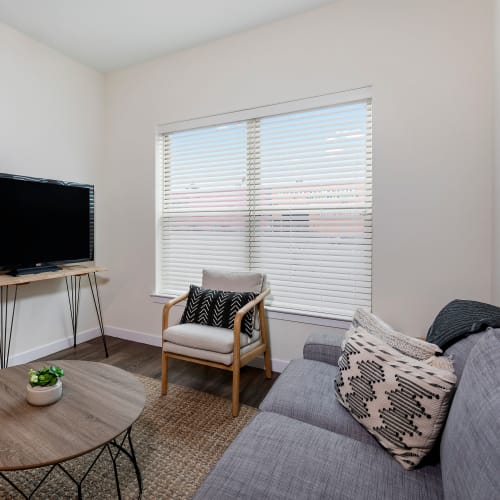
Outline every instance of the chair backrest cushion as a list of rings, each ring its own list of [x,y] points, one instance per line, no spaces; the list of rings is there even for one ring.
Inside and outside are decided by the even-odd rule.
[[[264,282],[264,274],[253,272],[241,272],[212,269],[204,269],[202,273],[202,287],[207,289],[238,292],[253,292],[259,295],[262,291]]]
[[[443,478],[443,487],[445,498],[457,500],[498,498],[500,490],[500,330],[488,330],[476,344],[467,359],[450,411],[441,441],[441,466]]]

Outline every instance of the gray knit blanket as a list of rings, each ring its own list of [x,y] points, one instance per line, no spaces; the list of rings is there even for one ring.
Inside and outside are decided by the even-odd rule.
[[[487,327],[500,328],[500,308],[490,304],[467,300],[454,300],[448,304],[439,312],[429,330],[427,336],[427,341],[436,344],[444,350],[454,343],[467,335],[484,331]]]

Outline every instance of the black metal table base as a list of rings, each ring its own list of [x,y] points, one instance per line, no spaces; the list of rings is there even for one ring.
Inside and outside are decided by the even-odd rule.
[[[25,499],[31,499],[50,476],[53,471],[57,469],[61,470],[69,480],[73,482],[76,487],[76,498],[82,499],[82,485],[85,480],[101,456],[107,451],[111,459],[112,463],[118,500],[122,498],[119,478],[117,466],[117,460],[121,454],[125,455],[131,462],[134,468],[138,486],[138,499],[142,498],[142,478],[140,470],[132,443],[131,434],[132,427],[130,427],[117,438],[101,447],[98,453],[88,468],[83,474],[80,479],[75,478],[62,464],[65,462],[52,465],[41,479],[29,493],[24,492],[15,482],[12,478],[8,477],[6,473],[0,472],[0,476]],[[124,446],[128,444],[128,449]]]

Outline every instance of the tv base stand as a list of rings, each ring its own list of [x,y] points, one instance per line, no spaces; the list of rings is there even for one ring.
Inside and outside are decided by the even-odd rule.
[[[38,274],[48,272],[52,272],[61,270],[61,266],[51,265],[44,266],[34,267],[20,268],[16,269],[8,273],[9,276],[20,276],[32,274]]]
[[[92,265],[69,265],[54,271],[13,276],[7,275],[0,275],[0,368],[8,367],[10,348],[12,337],[18,290],[19,286],[33,282],[61,278],[65,279],[70,312],[73,337],[73,346],[76,347],[76,340],[78,325],[78,316],[80,304],[81,278],[87,276],[89,285],[91,291],[106,357],[109,356],[105,335],[100,297],[95,273],[105,271],[105,268]]]

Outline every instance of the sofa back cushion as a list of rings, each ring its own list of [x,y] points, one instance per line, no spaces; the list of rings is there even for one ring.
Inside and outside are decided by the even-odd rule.
[[[486,333],[486,332],[475,333],[463,338],[445,350],[444,355],[452,359],[454,367],[458,380],[460,380],[468,357],[474,347],[477,343]]]
[[[468,358],[452,404],[441,442],[441,465],[443,477],[443,488],[446,499],[462,500],[469,499],[497,499],[500,491],[500,331],[490,330],[483,335],[472,350]]]

